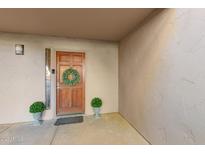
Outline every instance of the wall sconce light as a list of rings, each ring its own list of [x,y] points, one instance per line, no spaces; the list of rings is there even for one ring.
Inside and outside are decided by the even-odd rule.
[[[24,55],[24,45],[18,44],[16,44],[15,47],[15,51],[16,55]]]

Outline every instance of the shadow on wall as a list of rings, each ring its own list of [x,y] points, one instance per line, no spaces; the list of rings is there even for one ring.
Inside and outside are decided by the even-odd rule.
[[[120,113],[138,129],[148,140],[151,138],[157,138],[155,137],[161,138],[153,142],[156,143],[166,143],[166,133],[163,128],[160,128],[161,131],[154,137],[151,137],[146,128],[151,127],[152,114],[152,110],[156,110],[153,112],[161,112],[157,111],[159,103],[162,96],[156,97],[157,89],[155,89],[157,82],[160,82],[160,70],[164,68],[165,63],[163,62],[165,57],[164,56],[167,46],[167,44],[172,37],[175,31],[175,9],[163,9],[155,12],[144,21],[136,30],[132,32],[125,38],[120,42],[119,62],[119,83],[120,81],[119,90],[119,102],[120,100],[119,107]]]

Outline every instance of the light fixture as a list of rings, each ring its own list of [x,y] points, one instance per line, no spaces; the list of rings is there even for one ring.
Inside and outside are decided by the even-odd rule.
[[[16,55],[24,55],[24,45],[18,44],[16,44],[15,47],[15,51]]]

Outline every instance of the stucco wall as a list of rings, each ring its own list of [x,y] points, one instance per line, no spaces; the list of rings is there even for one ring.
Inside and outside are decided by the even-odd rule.
[[[120,42],[119,61],[119,109],[121,114],[137,128],[139,132],[153,144],[205,144],[205,135],[204,131],[205,127],[205,55],[205,9],[166,9],[157,13],[145,20],[141,27],[132,32]]]
[[[44,101],[45,89],[45,59],[44,52],[45,48],[52,48],[52,67],[55,68],[55,50],[68,51],[84,51],[86,54],[86,71],[85,75],[86,79],[86,114],[92,114],[92,109],[90,106],[90,102],[93,97],[97,96],[101,97],[104,103],[102,109],[102,113],[111,112],[118,112],[118,43],[89,40],[72,39],[57,37],[50,37],[31,35],[25,35],[6,33],[0,33],[0,68],[1,72],[0,79],[0,123],[11,123],[16,122],[31,121],[32,117],[28,110],[30,104],[35,101],[42,100]],[[52,100],[51,109],[45,112],[44,119],[50,119],[55,118],[55,75],[52,75]],[[25,44],[25,56],[15,56],[15,44],[19,44]]]

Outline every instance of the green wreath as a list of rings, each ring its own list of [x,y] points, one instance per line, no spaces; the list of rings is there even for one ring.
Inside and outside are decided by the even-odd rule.
[[[63,80],[64,84],[66,84],[70,86],[74,86],[80,82],[80,76],[77,70],[70,68],[66,70],[65,70],[63,74]]]

